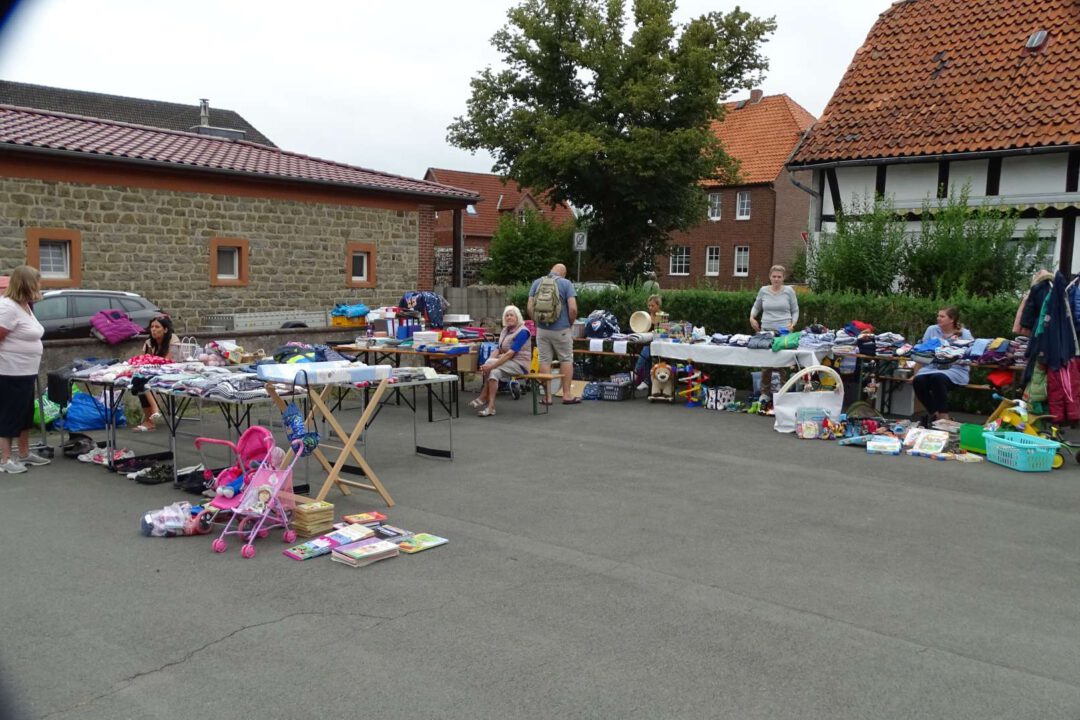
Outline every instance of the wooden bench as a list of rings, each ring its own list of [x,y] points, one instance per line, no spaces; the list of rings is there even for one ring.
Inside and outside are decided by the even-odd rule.
[[[548,414],[550,407],[540,401],[540,393],[543,392],[545,397],[548,395],[548,386],[551,381],[561,377],[560,374],[532,372],[514,376],[511,381],[520,382],[525,382],[531,387],[533,415]],[[542,413],[539,409],[542,405],[544,409]]]

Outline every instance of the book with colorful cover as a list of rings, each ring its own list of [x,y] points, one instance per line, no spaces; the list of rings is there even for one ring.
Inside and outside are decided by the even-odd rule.
[[[397,556],[399,552],[398,546],[391,542],[372,537],[367,539],[334,548],[331,554],[331,559],[355,567],[359,567],[373,563],[377,561]]]
[[[286,556],[296,560],[304,560],[329,554],[336,548],[372,537],[374,531],[363,525],[349,525],[282,551]]]
[[[367,512],[347,515],[343,515],[343,520],[351,524],[364,524],[381,523],[387,519],[386,515],[377,511],[371,511]]]
[[[398,546],[403,553],[412,554],[448,543],[448,539],[428,533],[416,533],[412,537],[399,542]]]

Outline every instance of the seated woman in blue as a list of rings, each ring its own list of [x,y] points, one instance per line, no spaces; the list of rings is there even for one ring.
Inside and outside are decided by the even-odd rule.
[[[514,377],[528,372],[532,357],[531,334],[525,325],[520,309],[510,304],[503,311],[503,328],[498,339],[498,347],[480,369],[483,375],[483,383],[480,396],[470,403],[471,408],[481,408],[477,415],[484,417],[495,415],[495,399],[500,381],[509,381]]]
[[[955,362],[946,366],[939,366],[935,364],[917,365],[911,379],[915,395],[927,410],[927,425],[935,419],[949,420],[948,407],[948,392],[955,387],[968,384],[969,380],[969,369],[967,365]],[[923,335],[922,342],[935,338],[945,342],[958,339],[973,340],[972,334],[960,324],[958,308],[947,307],[938,311],[936,324],[928,327]]]

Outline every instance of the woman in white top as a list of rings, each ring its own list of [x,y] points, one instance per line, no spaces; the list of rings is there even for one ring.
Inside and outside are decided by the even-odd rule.
[[[26,465],[44,465],[51,462],[29,451],[29,430],[33,424],[35,383],[39,370],[43,352],[42,337],[45,330],[33,314],[32,303],[41,298],[39,270],[28,266],[19,266],[11,274],[8,287],[0,301],[0,472],[13,474],[26,472]],[[17,455],[13,454],[13,442],[17,438]]]
[[[799,317],[799,310],[797,297],[793,287],[784,285],[786,270],[782,265],[773,265],[769,271],[770,284],[760,288],[750,313],[750,324],[754,331],[771,330],[778,333],[794,331]],[[763,401],[771,401],[772,369],[764,368],[761,377],[761,393]]]

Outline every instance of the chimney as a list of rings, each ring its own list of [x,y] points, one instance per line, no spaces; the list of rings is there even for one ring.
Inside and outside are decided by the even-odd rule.
[[[755,88],[751,90],[750,97],[750,104],[756,104],[760,102],[763,96],[763,91],[759,88]]]
[[[210,127],[209,118],[209,99],[204,98],[200,100],[200,121],[199,123],[201,127]]]

